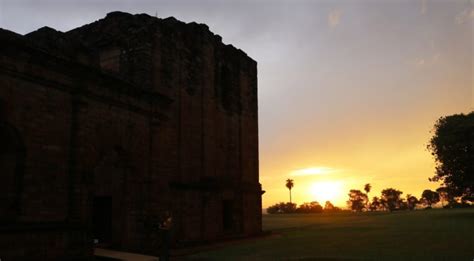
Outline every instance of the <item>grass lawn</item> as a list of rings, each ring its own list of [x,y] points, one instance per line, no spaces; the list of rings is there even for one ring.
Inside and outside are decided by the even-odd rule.
[[[390,213],[347,213],[264,215],[263,220],[264,230],[274,232],[271,236],[228,244],[210,251],[198,253],[187,258],[194,260],[286,260],[290,259],[299,260],[466,260],[470,261],[474,260],[474,209],[435,209],[433,210],[405,211]]]

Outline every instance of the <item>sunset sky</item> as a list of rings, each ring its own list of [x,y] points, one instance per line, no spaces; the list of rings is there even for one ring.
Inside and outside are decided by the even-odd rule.
[[[423,189],[439,187],[427,179],[434,174],[434,160],[426,149],[433,125],[440,116],[474,110],[473,82],[474,1],[440,0],[403,1],[399,0],[371,1],[357,0],[335,1],[272,1],[268,0],[246,1],[168,1],[60,0],[50,1],[0,0],[0,27],[24,34],[46,25],[64,31],[92,22],[115,10],[137,13],[146,13],[164,18],[170,16],[186,22],[195,21],[209,25],[211,31],[222,36],[224,41],[240,48],[258,62],[259,76],[260,180],[266,192],[263,196],[263,207],[290,199],[284,182],[288,178],[294,179],[293,200],[298,203],[331,199],[336,205],[345,206],[348,190],[352,188],[362,189],[365,182],[374,185],[370,196],[379,195],[382,188],[393,187],[420,197]]]

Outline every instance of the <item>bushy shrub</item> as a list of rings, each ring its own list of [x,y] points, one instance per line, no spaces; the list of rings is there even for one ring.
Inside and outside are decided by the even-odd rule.
[[[298,213],[319,213],[323,212],[323,208],[322,207],[317,201],[315,201],[308,203],[304,203],[300,205],[296,211]]]
[[[295,213],[297,208],[295,203],[291,203],[287,202],[288,203],[281,202],[267,208],[267,213],[270,214],[282,214]]]

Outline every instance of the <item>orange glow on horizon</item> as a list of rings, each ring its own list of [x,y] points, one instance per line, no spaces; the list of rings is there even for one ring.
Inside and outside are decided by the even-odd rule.
[[[335,181],[324,181],[320,182],[313,183],[310,187],[310,194],[314,200],[319,202],[323,207],[326,201],[331,201],[334,205],[334,203],[339,201],[346,195],[342,189],[342,183]]]
[[[309,167],[307,168],[299,169],[292,171],[291,176],[299,176],[318,175],[324,175],[329,174],[336,171],[335,169],[327,167]]]

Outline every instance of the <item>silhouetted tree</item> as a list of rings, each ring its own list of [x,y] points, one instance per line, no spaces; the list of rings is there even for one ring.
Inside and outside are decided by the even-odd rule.
[[[337,212],[342,210],[338,207],[333,205],[330,201],[326,201],[325,203],[324,212]]]
[[[326,201],[325,204],[324,210],[327,211],[332,211],[334,208],[334,206],[330,201]]]
[[[428,148],[432,153],[435,158],[437,164],[436,169],[436,175],[429,180],[434,181],[442,181],[454,194],[454,196],[466,196],[470,197],[474,196],[474,112],[467,114],[459,114],[443,117],[438,120],[434,127],[434,135],[431,139]]]
[[[442,203],[443,207],[447,207],[448,208],[454,206],[457,202],[455,198],[455,194],[456,194],[453,190],[448,187],[440,187],[435,191],[439,193],[440,200]],[[444,203],[447,203],[445,206]]]
[[[292,213],[296,212],[296,208],[297,208],[295,203],[288,202],[286,203],[282,206],[283,213]]]
[[[270,206],[267,209],[267,213],[270,214],[275,214],[279,213],[279,207],[276,205],[278,204]]]
[[[446,187],[440,187],[436,189],[437,194],[438,192],[439,197],[442,207],[446,206],[445,205],[445,202],[448,202],[448,205],[450,200],[449,201],[448,188]]]
[[[278,204],[274,204],[276,205],[269,206],[267,209],[267,213],[270,214],[278,214],[280,209]]]
[[[419,200],[414,196],[410,194],[407,194],[407,206],[409,210],[413,210],[417,207],[416,206],[419,202]]]
[[[409,203],[402,198],[400,198],[400,200],[398,204],[398,210],[405,210],[409,209],[408,204]]]
[[[292,202],[292,198],[291,191],[294,186],[294,181],[291,179],[287,179],[286,182],[286,186],[289,190],[290,199],[290,203]]]
[[[400,207],[401,202],[400,195],[404,193],[400,191],[392,188],[390,188],[382,190],[382,197],[383,201],[382,201],[386,208],[390,211],[392,211]]]
[[[440,200],[439,195],[437,192],[427,189],[428,190],[424,190],[421,197],[421,201],[430,208],[432,207],[432,204],[436,204]]]
[[[357,190],[351,189],[348,195],[349,196],[349,200],[347,202],[348,205],[351,210],[359,212],[363,210],[366,206],[366,204],[368,200],[367,195],[360,191],[361,190]]]
[[[321,205],[316,201],[315,201],[308,203],[304,203],[300,205],[296,211],[298,213],[319,213],[323,212],[323,209]]]
[[[364,191],[366,192],[368,200],[367,199],[367,204],[369,207],[370,208],[369,193],[370,192],[372,187],[370,183],[368,183],[364,185]]]
[[[380,209],[381,205],[381,203],[378,197],[373,197],[372,201],[369,205],[369,209],[372,211],[376,211]]]
[[[267,208],[267,213],[270,214],[280,214],[295,213],[296,211],[296,204],[287,202],[288,203],[281,202]]]
[[[382,197],[379,199],[380,203],[380,207],[379,209],[384,211],[389,210],[388,207],[387,201],[383,198]]]

